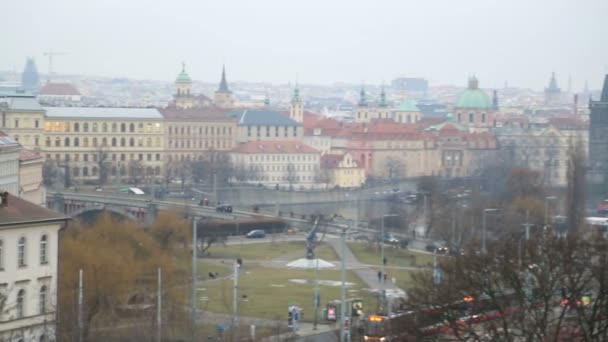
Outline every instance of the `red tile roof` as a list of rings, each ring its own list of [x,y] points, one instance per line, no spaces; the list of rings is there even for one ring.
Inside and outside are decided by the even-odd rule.
[[[66,83],[48,83],[42,87],[40,91],[40,95],[82,95],[73,85]]]
[[[289,154],[304,153],[319,153],[321,152],[299,141],[289,140],[267,140],[265,141],[252,141],[241,144],[231,151],[238,153],[253,153],[276,154],[280,154],[285,153]]]
[[[45,221],[64,221],[69,219],[69,218],[60,213],[48,209],[37,205],[15,196],[8,194],[8,205],[5,207],[0,206],[0,227],[8,225]]]
[[[342,160],[344,156],[343,155],[329,154],[324,154],[326,155],[321,156],[321,167],[324,168],[329,169],[333,169],[338,168],[339,164]]]

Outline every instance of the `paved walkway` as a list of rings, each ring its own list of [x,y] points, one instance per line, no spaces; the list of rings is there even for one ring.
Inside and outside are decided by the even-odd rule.
[[[386,290],[395,294],[396,295],[405,295],[405,291],[399,288],[388,279],[386,282],[379,282],[377,274],[380,269],[379,265],[374,268],[370,268],[370,265],[364,264],[357,259],[348,246],[348,244],[345,245],[344,252],[344,256],[340,255],[342,254],[341,238],[335,237],[327,236],[326,240],[329,245],[333,247],[336,252],[341,258],[342,262],[346,262],[346,268],[354,271],[358,275],[360,279],[366,283],[369,288],[380,290]],[[389,269],[385,266],[385,272]]]

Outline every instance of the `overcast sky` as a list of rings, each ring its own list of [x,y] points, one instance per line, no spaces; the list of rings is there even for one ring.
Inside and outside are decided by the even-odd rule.
[[[55,57],[55,71],[64,73],[165,80],[174,80],[184,60],[192,79],[215,82],[219,79],[222,62],[226,62],[229,80],[262,81],[275,83],[292,81],[298,76],[300,82],[326,84],[340,81],[378,84],[400,75],[426,77],[434,84],[452,84],[465,86],[468,75],[477,74],[481,87],[502,87],[507,80],[509,85],[539,89],[547,85],[552,70],[557,73],[559,85],[564,89],[571,74],[574,91],[581,89],[587,79],[591,88],[599,88],[608,67],[608,0],[396,0],[392,1],[374,0],[214,0],[5,0],[2,6],[0,70],[22,70],[26,56],[35,56],[40,71],[48,72],[48,61],[42,53],[50,48],[67,54]]]

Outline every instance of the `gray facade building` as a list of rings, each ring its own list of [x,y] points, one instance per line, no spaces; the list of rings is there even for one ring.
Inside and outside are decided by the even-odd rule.
[[[604,197],[608,196],[608,75],[606,75],[604,80],[603,89],[599,101],[590,100],[589,106],[590,112],[589,139],[589,171],[588,178],[590,183],[594,185],[602,185],[601,193]]]

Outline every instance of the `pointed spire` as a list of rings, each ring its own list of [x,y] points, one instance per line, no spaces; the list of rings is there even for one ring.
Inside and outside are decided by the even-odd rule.
[[[217,91],[219,92],[223,92],[227,93],[230,92],[226,79],[225,66],[224,64],[222,68],[222,72],[221,81],[219,87]]]
[[[185,63],[186,62],[182,61],[182,73],[185,73]]]
[[[549,85],[547,89],[550,90],[559,90],[557,83],[555,72],[553,70],[551,77],[551,79]]]
[[[299,85],[297,80],[296,79],[295,89],[294,87],[292,98],[292,103],[300,103],[301,101],[299,89]]]
[[[383,84],[381,88],[381,89],[379,105],[381,107],[387,107],[388,105],[387,101],[386,100],[386,94],[385,89]]]
[[[363,84],[360,91],[360,95],[359,106],[367,106],[366,94]]]
[[[492,98],[493,107],[494,109],[498,109],[499,105],[498,104],[498,100],[497,91],[495,88],[493,91],[493,100]]]

